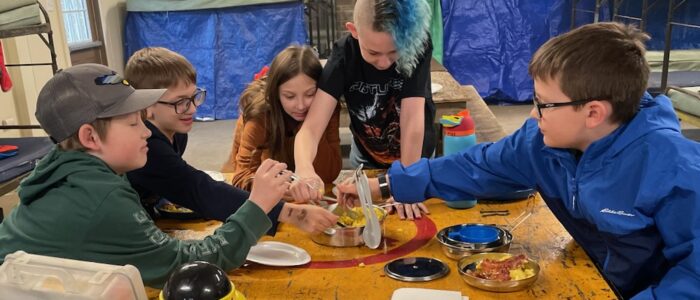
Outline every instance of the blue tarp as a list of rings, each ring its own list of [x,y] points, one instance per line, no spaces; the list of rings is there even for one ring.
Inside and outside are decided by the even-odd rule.
[[[494,0],[486,1],[442,0],[444,52],[444,65],[460,83],[474,85],[482,97],[491,102],[530,102],[533,92],[533,83],[527,72],[527,67],[532,54],[551,37],[569,31],[571,19],[571,0]],[[659,50],[663,49],[664,34],[668,4],[659,0],[664,3],[659,3],[650,14],[647,29],[653,38],[647,47]],[[673,49],[700,48],[700,30],[676,27],[673,36]],[[700,23],[700,0],[685,4],[675,16],[675,21]],[[640,1],[627,1],[620,9],[623,14],[640,16]],[[592,22],[593,18],[592,13],[578,12],[575,24],[579,25]],[[582,0],[579,4],[580,8],[592,10],[595,0]],[[601,20],[609,20],[611,15],[609,6],[601,10]]]
[[[234,7],[227,8],[169,12],[128,12],[125,27],[125,54],[127,58],[136,51],[144,47],[166,47],[183,55],[193,64],[197,71],[197,85],[207,89],[207,100],[198,108],[197,119],[229,119],[238,117],[238,99],[240,94],[256,73],[265,65],[269,64],[276,54],[290,44],[307,44],[307,36],[304,19],[304,7],[300,0],[296,2]]]

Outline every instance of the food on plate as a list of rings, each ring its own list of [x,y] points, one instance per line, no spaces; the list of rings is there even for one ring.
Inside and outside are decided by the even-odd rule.
[[[348,209],[356,213],[352,215],[358,216],[354,220],[351,215],[345,210],[339,217],[338,222],[342,224],[347,227],[360,227],[365,226],[366,222],[365,217],[363,211],[361,207],[356,207]],[[381,208],[374,207],[374,212],[380,220],[383,216],[383,212]]]
[[[172,213],[193,213],[193,211],[185,207],[179,206],[175,204],[171,203],[167,203],[160,206],[160,210]]]
[[[471,275],[480,278],[499,281],[518,280],[526,279],[535,275],[534,270],[527,265],[528,260],[526,256],[522,254],[519,255],[507,257],[500,260],[490,259],[484,259],[477,263],[475,269],[470,269],[465,272]]]

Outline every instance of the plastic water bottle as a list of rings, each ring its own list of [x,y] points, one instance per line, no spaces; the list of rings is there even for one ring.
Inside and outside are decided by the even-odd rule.
[[[440,122],[443,126],[443,155],[448,155],[459,152],[478,143],[477,142],[475,131],[475,125],[473,119],[471,118],[469,110],[466,109],[461,111],[456,115],[443,115]],[[462,209],[470,208],[476,205],[476,199],[465,199],[467,200],[451,201],[446,201],[446,205],[451,208]]]
[[[448,118],[452,118],[455,120],[459,120],[459,123],[455,125],[447,124],[441,120],[443,124],[443,154],[448,155],[459,152],[476,144],[477,142],[475,131],[475,125],[473,119],[471,118],[469,110],[461,110],[457,115],[449,116],[443,116],[443,119]],[[452,124],[457,123],[453,121]]]

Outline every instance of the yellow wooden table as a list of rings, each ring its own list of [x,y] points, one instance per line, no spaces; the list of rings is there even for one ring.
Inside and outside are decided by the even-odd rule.
[[[395,215],[389,215],[384,225],[384,243],[376,251],[365,247],[339,248],[318,245],[312,241],[308,235],[291,226],[281,224],[275,237],[266,236],[261,240],[273,240],[296,245],[308,251],[312,258],[311,263],[297,267],[273,267],[250,263],[230,272],[229,276],[239,290],[250,299],[389,299],[396,288],[409,287],[451,290],[457,290],[473,299],[612,299],[617,298],[584,251],[576,244],[538,196],[532,199],[503,203],[481,203],[471,209],[457,210],[449,208],[440,200],[432,199],[426,202],[431,214],[426,218],[415,221],[402,221]],[[436,232],[447,226],[464,223],[483,223],[507,225],[525,210],[531,210],[533,215],[513,231],[514,238],[511,249],[511,253],[524,253],[539,262],[541,269],[540,278],[529,289],[511,293],[497,293],[480,290],[467,285],[459,275],[455,261],[445,256],[434,236]],[[408,256],[419,256],[436,258],[448,264],[451,270],[447,276],[430,282],[416,283],[401,282],[387,277],[383,270],[385,264],[393,259]],[[162,228],[187,230],[186,232],[204,235],[217,227],[219,223],[215,221],[183,221],[161,220],[156,223]],[[510,216],[479,217],[481,209],[496,210],[509,210]]]

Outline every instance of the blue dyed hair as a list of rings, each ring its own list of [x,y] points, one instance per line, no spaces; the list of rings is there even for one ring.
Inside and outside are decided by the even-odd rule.
[[[396,63],[396,68],[398,72],[408,77],[412,74],[416,67],[420,56],[425,52],[429,37],[429,30],[431,15],[431,10],[427,0],[376,0],[375,5],[374,20],[372,26],[377,31],[390,33],[393,38],[399,57]]]

